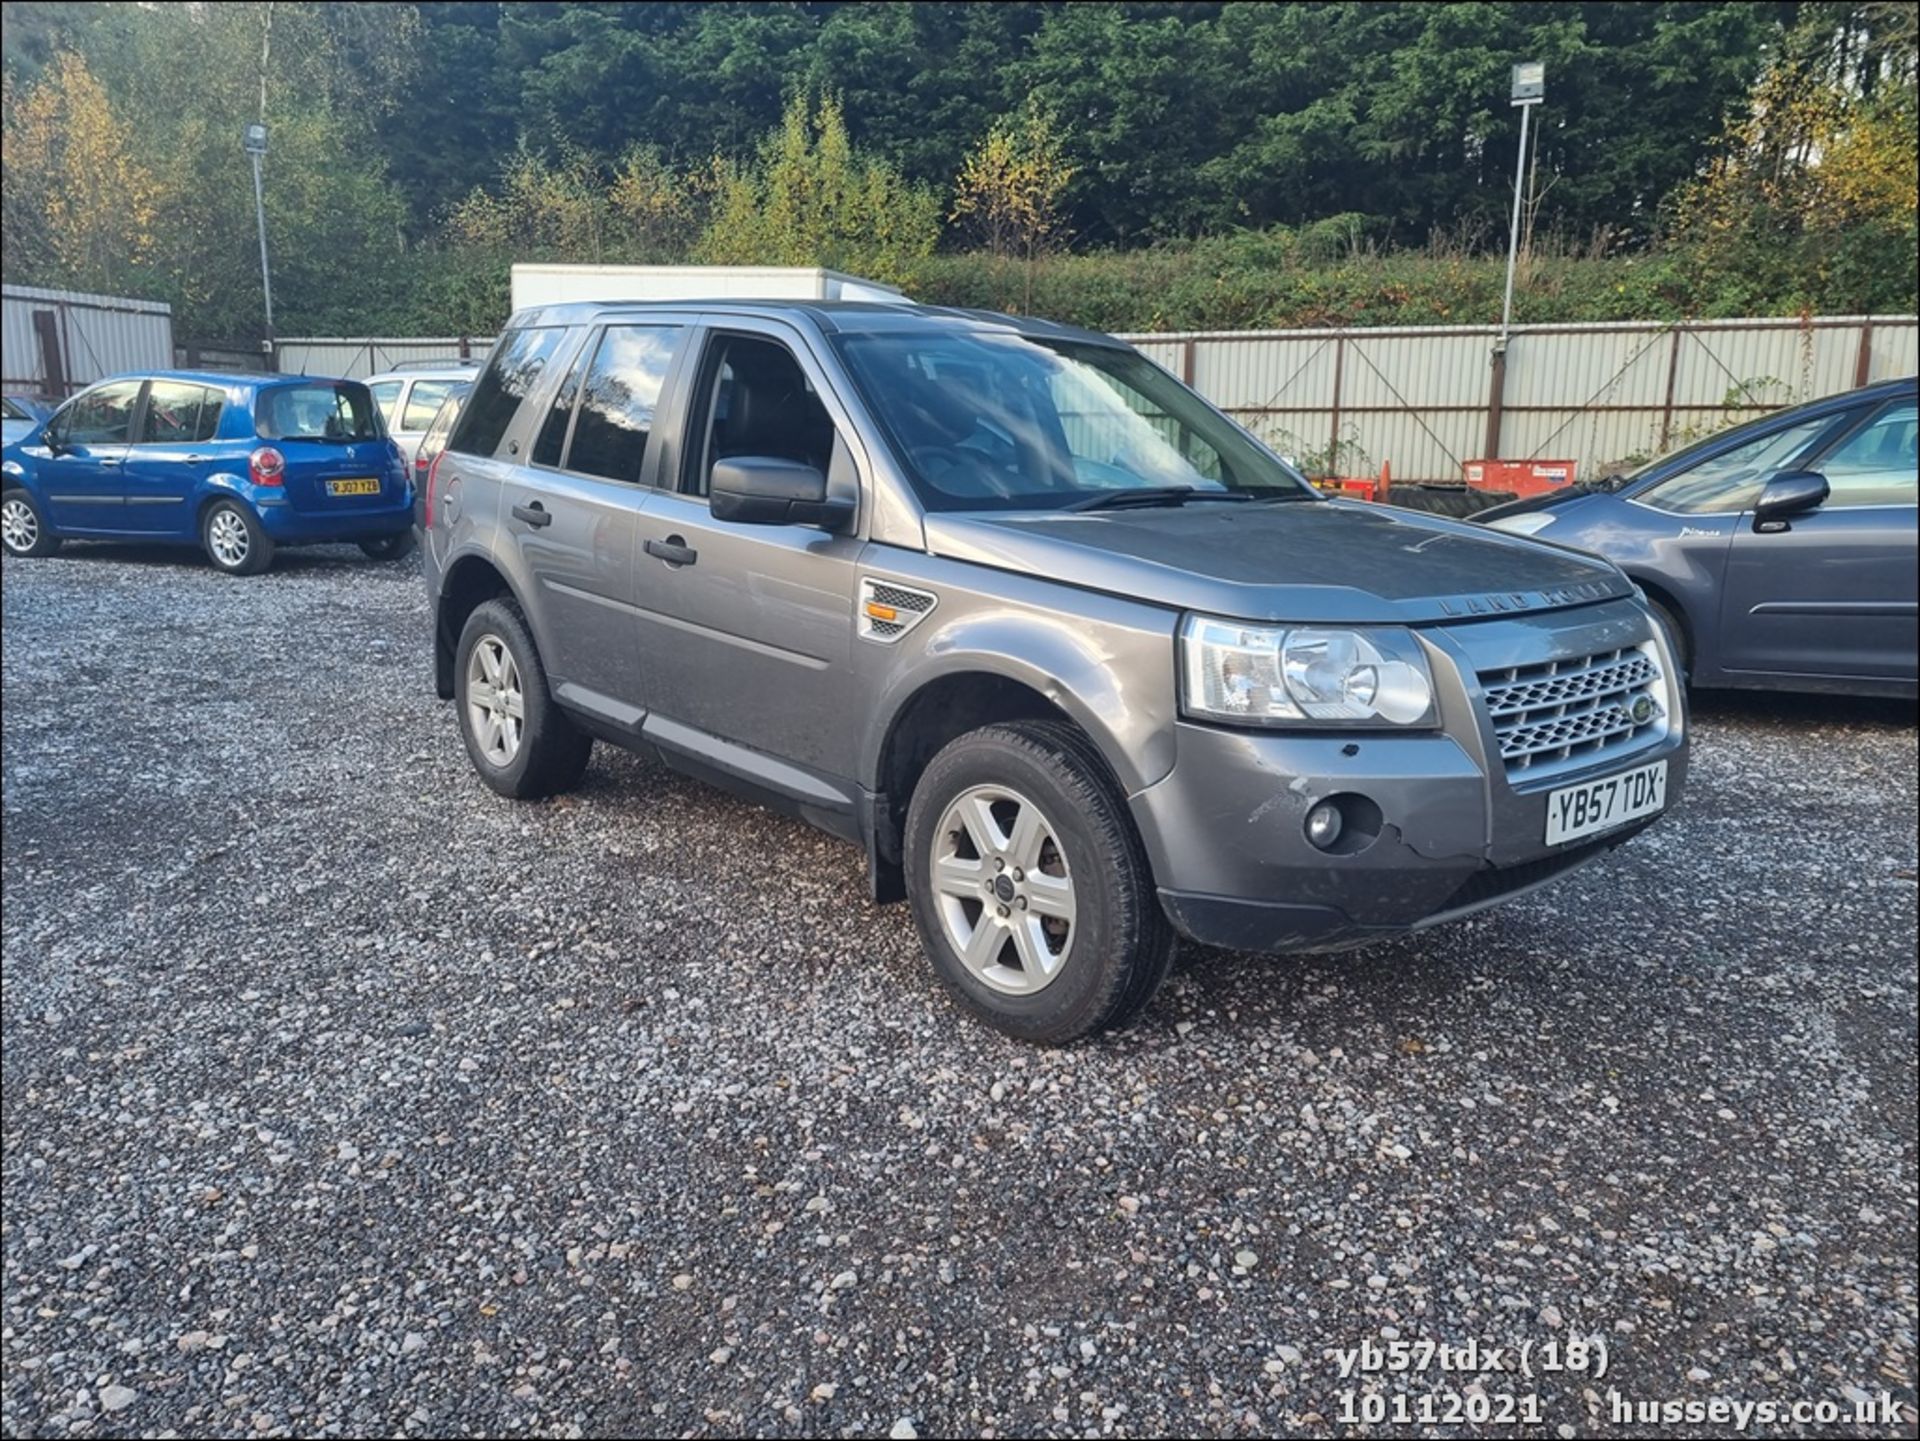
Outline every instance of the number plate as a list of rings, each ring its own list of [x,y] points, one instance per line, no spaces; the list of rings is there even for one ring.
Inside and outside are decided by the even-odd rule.
[[[1557,845],[1610,830],[1625,823],[1660,811],[1664,806],[1667,764],[1664,760],[1606,778],[1551,792],[1547,796],[1546,844]]]
[[[328,493],[335,496],[380,494],[381,484],[377,478],[369,477],[352,478],[331,480],[327,482]]]

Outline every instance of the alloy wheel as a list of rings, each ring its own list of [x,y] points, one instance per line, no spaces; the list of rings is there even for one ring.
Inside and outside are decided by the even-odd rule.
[[[993,989],[1013,996],[1039,992],[1060,975],[1069,958],[1075,934],[1076,902],[1074,883],[1055,829],[1034,802],[1003,786],[977,786],[962,793],[946,809],[933,840],[930,877],[946,938],[971,974]]]
[[[208,543],[216,558],[225,568],[237,568],[246,562],[251,542],[245,520],[232,509],[223,507],[214,514],[208,527]]]
[[[525,720],[524,698],[517,666],[510,650],[499,636],[489,633],[479,637],[471,650],[467,672],[467,710],[470,729],[489,765],[504,767],[512,763],[522,743]]]
[[[37,542],[40,534],[38,518],[29,504],[16,497],[7,500],[0,508],[0,538],[9,549],[19,552],[29,551]]]

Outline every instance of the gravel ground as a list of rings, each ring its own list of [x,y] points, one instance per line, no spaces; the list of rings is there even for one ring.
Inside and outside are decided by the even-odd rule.
[[[267,578],[235,583],[178,554],[82,547],[4,568],[4,1428],[7,1434],[1237,1434],[1343,1430],[1344,1394],[1538,1396],[1541,1419],[1500,1434],[1624,1434],[1604,1399],[1832,1400],[1890,1390],[1905,1412],[1891,1427],[1754,1425],[1753,1434],[1913,1434],[1915,1413],[1916,741],[1911,708],[1836,701],[1711,700],[1698,707],[1695,781],[1682,811],[1631,846],[1534,898],[1421,939],[1291,963],[1192,950],[1141,1025],[1065,1052],[1023,1048],[964,1020],[935,988],[903,908],[870,909],[854,849],[605,747],[576,796],[516,806],[481,788],[430,685],[417,565],[372,565],[348,549],[289,554]],[[1514,1348],[1577,1336],[1607,1342],[1608,1373],[1340,1376],[1333,1351],[1394,1338]]]

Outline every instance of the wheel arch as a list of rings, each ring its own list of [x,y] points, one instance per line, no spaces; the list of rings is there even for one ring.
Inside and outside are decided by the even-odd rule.
[[[442,699],[451,699],[455,692],[454,662],[460,634],[473,611],[488,600],[504,597],[513,601],[526,616],[526,607],[504,572],[486,554],[467,553],[454,560],[445,571],[435,602],[434,633],[434,669],[436,694]],[[533,620],[528,614],[527,623],[531,632]]]
[[[1044,720],[1069,726],[1088,740],[1120,796],[1126,793],[1108,758],[1110,739],[1084,721],[1042,674],[1020,675],[1001,668],[963,664],[923,678],[900,699],[881,729],[866,773],[874,795],[867,822],[870,877],[877,901],[904,899],[903,840],[907,805],[930,760],[954,739],[985,726],[1021,720]]]

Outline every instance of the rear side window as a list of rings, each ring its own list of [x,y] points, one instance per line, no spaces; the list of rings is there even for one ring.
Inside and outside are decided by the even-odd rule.
[[[637,483],[657,403],[681,333],[677,327],[614,325],[604,329],[582,389],[573,434],[564,465],[569,470],[630,483]]]
[[[223,402],[222,393],[208,387],[170,380],[155,380],[150,387],[146,411],[138,439],[138,443],[195,443],[210,440],[217,429]]]
[[[501,340],[489,365],[475,385],[447,448],[458,453],[487,457],[493,455],[520,408],[565,337],[566,327],[536,327],[510,332]]]
[[[350,442],[377,439],[383,434],[377,412],[367,387],[356,383],[290,385],[262,390],[257,402],[256,423],[257,433],[266,439]]]

